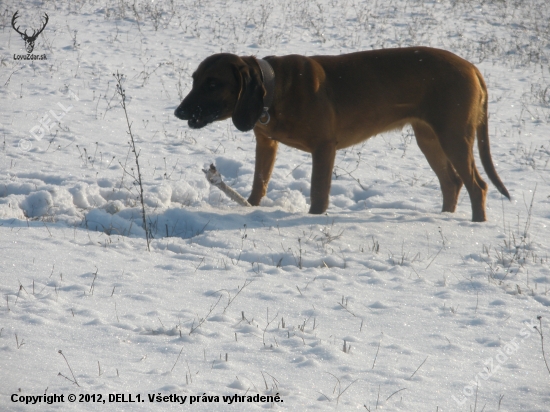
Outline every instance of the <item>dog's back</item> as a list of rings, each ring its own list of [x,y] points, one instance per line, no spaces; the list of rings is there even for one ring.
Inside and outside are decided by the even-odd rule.
[[[311,56],[312,65],[318,64],[322,70],[323,81],[319,89],[338,113],[338,130],[346,130],[357,136],[340,148],[355,144],[367,137],[400,127],[416,119],[420,119],[431,124],[449,121],[448,116],[457,114],[456,105],[468,103],[471,107],[469,111],[479,113],[486,97],[485,86],[478,81],[477,76],[478,71],[471,63],[447,51],[422,47],[399,49],[387,49],[353,53],[339,56]]]

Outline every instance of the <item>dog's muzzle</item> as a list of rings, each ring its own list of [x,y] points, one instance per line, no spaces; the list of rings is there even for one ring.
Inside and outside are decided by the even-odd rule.
[[[182,120],[189,120],[190,118],[191,117],[189,112],[181,107],[181,105],[175,109],[174,114],[176,117]]]
[[[219,118],[221,110],[217,109],[205,109],[201,106],[197,106],[191,111],[185,108],[181,105],[175,110],[174,115],[181,120],[187,120],[189,127],[196,129],[202,128],[203,127]]]

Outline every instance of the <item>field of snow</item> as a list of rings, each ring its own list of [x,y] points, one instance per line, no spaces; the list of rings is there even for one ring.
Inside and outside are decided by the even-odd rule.
[[[431,1],[409,0],[270,0],[258,1],[228,0],[128,0],[26,1],[4,0],[0,12],[0,411],[76,410],[281,410],[498,411],[549,411],[550,374],[543,355],[540,332],[550,342],[550,7],[546,0]],[[437,179],[418,148],[410,128],[381,135],[337,154],[328,214],[319,216],[308,215],[311,169],[311,155],[281,145],[267,196],[259,208],[242,208],[206,181],[201,169],[214,162],[227,182],[245,197],[250,193],[254,167],[254,135],[237,131],[229,120],[194,131],[172,113],[190,89],[192,72],[205,57],[221,51],[242,55],[331,54],[420,44],[447,49],[475,63],[485,77],[488,89],[492,159],[513,200],[508,202],[490,183],[487,203],[488,223],[471,223],[470,199],[463,188],[456,214],[440,213],[441,193]],[[123,73],[127,107],[139,156],[147,221],[152,237],[149,252],[142,223],[136,164],[114,75]],[[16,10],[21,30],[40,27],[45,11],[50,17],[32,52],[48,59],[27,62],[13,57],[26,54],[24,41],[10,26]],[[546,360],[550,361],[550,343],[545,343]]]

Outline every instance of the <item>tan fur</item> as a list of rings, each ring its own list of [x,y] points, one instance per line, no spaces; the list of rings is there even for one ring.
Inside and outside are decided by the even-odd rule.
[[[266,58],[275,71],[275,98],[269,112],[271,118],[267,126],[257,122],[265,90],[255,58],[223,54],[211,56],[202,63],[194,74],[193,89],[176,111],[176,116],[189,121],[192,127],[202,127],[213,119],[220,120],[231,117],[240,130],[253,129],[257,140],[255,174],[249,202],[257,206],[266,192],[274,164],[279,142],[312,154],[311,213],[324,213],[328,206],[332,172],[336,150],[355,145],[374,135],[411,124],[419,146],[439,179],[443,196],[443,212],[454,212],[462,184],[466,186],[471,200],[473,221],[486,221],[485,204],[487,186],[478,173],[474,160],[473,147],[477,132],[481,160],[488,175],[499,191],[509,198],[509,194],[495,171],[490,155],[487,116],[487,89],[481,73],[469,62],[447,51],[422,47],[378,50],[335,56],[317,56],[307,57],[299,55]],[[218,92],[208,91],[204,85],[213,79],[221,85]]]

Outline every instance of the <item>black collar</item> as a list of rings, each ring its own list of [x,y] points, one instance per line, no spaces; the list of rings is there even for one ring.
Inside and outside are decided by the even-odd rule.
[[[275,76],[274,71],[272,67],[266,60],[262,59],[256,59],[257,62],[260,68],[263,83],[266,90],[266,93],[263,98],[263,110],[261,118],[260,117],[260,123],[265,124],[269,123],[270,117],[268,111],[273,103],[275,91]],[[263,122],[261,119],[265,117],[267,115],[267,119]]]

